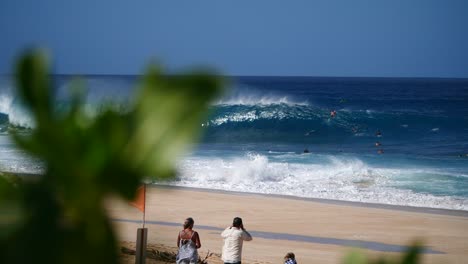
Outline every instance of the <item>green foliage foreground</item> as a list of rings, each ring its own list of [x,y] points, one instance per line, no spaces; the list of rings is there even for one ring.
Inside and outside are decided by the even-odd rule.
[[[118,255],[115,235],[103,205],[104,199],[112,194],[131,201],[143,177],[151,176],[158,179],[174,176],[173,162],[184,146],[196,137],[209,104],[222,90],[222,81],[213,74],[200,72],[178,76],[165,76],[158,68],[151,66],[140,82],[135,102],[130,109],[124,111],[104,110],[99,116],[91,118],[83,110],[84,90],[75,84],[70,94],[71,106],[66,112],[54,110],[54,95],[45,58],[39,52],[30,52],[20,59],[16,71],[17,85],[21,98],[35,118],[35,129],[28,135],[13,134],[15,142],[24,150],[43,161],[46,168],[45,174],[31,181],[23,181],[0,174],[0,263],[118,263]],[[409,249],[402,259],[392,262],[380,259],[372,263],[417,263],[421,248],[416,246]],[[343,262],[361,264],[368,263],[363,255],[352,253]]]
[[[386,257],[381,256],[372,260],[368,260],[366,256],[362,253],[358,251],[352,251],[346,256],[344,260],[344,264],[417,264],[421,262],[421,256],[423,249],[422,245],[421,247],[418,242],[415,242],[413,246],[409,247],[401,256],[392,258]]]
[[[210,72],[190,73],[178,76],[165,76],[156,66],[151,66],[139,82],[136,99],[131,108],[124,111],[105,110],[96,117],[91,118],[84,113],[83,104],[85,92],[76,84],[70,92],[71,106],[66,112],[54,110],[54,94],[45,57],[37,52],[31,52],[20,58],[16,71],[16,79],[19,95],[34,117],[35,128],[29,135],[13,134],[16,144],[33,156],[43,161],[46,168],[45,174],[35,180],[17,184],[0,176],[0,263],[118,263],[115,235],[103,206],[104,199],[111,194],[130,200],[134,197],[135,191],[144,177],[150,176],[158,179],[171,177],[174,173],[173,161],[187,143],[191,142],[198,133],[209,103],[222,91],[222,81]]]

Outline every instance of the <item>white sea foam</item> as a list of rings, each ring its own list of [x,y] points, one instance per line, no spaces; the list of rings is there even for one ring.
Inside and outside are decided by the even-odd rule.
[[[464,210],[468,210],[468,199],[449,196],[437,196],[426,193],[418,193],[407,189],[395,187],[395,176],[405,173],[421,173],[425,171],[403,171],[399,169],[378,168],[370,166],[357,158],[339,158],[332,156],[323,157],[328,162],[308,163],[294,163],[282,161],[271,161],[264,155],[250,153],[243,157],[233,158],[215,158],[189,157],[183,160],[179,165],[180,174],[178,180],[170,183],[175,185],[245,192],[289,195],[303,197],[319,198],[374,203]]]
[[[28,155],[23,151],[19,150],[12,141],[11,137],[5,136],[0,136],[0,171],[4,171],[20,173],[44,173],[44,164]]]
[[[283,104],[273,104],[271,105],[262,105],[248,106],[244,105],[240,106],[234,106],[235,110],[229,107],[223,108],[224,105],[219,105],[222,111],[219,115],[214,117],[206,123],[208,125],[212,125],[216,126],[231,122],[252,122],[258,120],[275,120],[275,121],[287,119],[297,119],[304,120],[321,119],[327,117],[321,109],[308,105],[294,105],[294,106]]]
[[[30,128],[35,126],[30,114],[18,103],[18,102],[9,83],[2,82],[0,89],[0,112],[8,116],[9,123],[13,125]]]
[[[218,126],[226,123],[233,122],[250,122],[261,119],[270,119],[281,120],[291,116],[290,112],[289,114],[280,109],[275,110],[250,110],[228,114],[222,116],[216,117],[208,122],[209,125],[213,125]]]

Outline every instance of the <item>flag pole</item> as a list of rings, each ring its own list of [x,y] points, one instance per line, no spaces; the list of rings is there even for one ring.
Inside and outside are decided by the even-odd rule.
[[[143,228],[138,228],[137,230],[137,234],[135,264],[144,264],[146,263],[146,259],[147,237],[147,228],[145,228],[146,216],[146,183],[144,183],[143,188]],[[141,204],[139,207],[138,204],[135,206],[141,210]],[[139,198],[141,198],[141,195],[136,195],[138,196],[137,200],[139,201]],[[137,189],[139,190],[141,187]]]
[[[144,206],[143,215],[143,228],[145,228],[145,224],[146,218],[145,219],[146,207],[146,183],[144,183],[144,191],[143,189],[144,195],[144,203],[143,208]]]

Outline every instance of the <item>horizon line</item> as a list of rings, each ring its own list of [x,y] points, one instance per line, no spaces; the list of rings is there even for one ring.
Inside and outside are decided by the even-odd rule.
[[[417,79],[421,80],[426,79],[454,80],[468,80],[468,76],[466,77],[421,77],[415,76],[411,77],[389,76],[331,76],[303,75],[237,75],[219,74],[218,76],[229,78],[300,78],[323,79],[413,79],[413,80]],[[145,74],[124,74],[102,73],[52,73],[49,75],[56,76],[133,76],[142,76]],[[188,74],[178,73],[174,73],[164,74],[170,76],[187,75],[191,73],[189,72]],[[13,73],[0,73],[0,76],[13,76]]]

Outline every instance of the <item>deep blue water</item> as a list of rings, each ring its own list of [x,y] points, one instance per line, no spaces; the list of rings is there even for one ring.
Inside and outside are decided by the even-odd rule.
[[[236,77],[231,80],[228,92],[212,104],[210,118],[203,123],[204,137],[194,152],[181,158],[179,162],[179,178],[169,184],[207,188],[347,200],[468,210],[468,79],[402,79],[356,78],[264,77]],[[128,103],[136,78],[132,76],[87,76],[86,82],[90,88],[87,101],[90,113],[95,113],[102,102],[112,100],[124,105]],[[12,125],[33,127],[30,117],[17,101],[10,81],[5,76],[0,82],[0,130]],[[5,131],[0,137],[0,166],[7,170],[33,172],[41,169],[40,161],[32,161],[20,153],[9,140]],[[63,98],[70,79],[66,76],[56,76],[55,80],[58,87],[58,106],[66,104]],[[337,111],[334,117],[329,114],[333,110]]]

